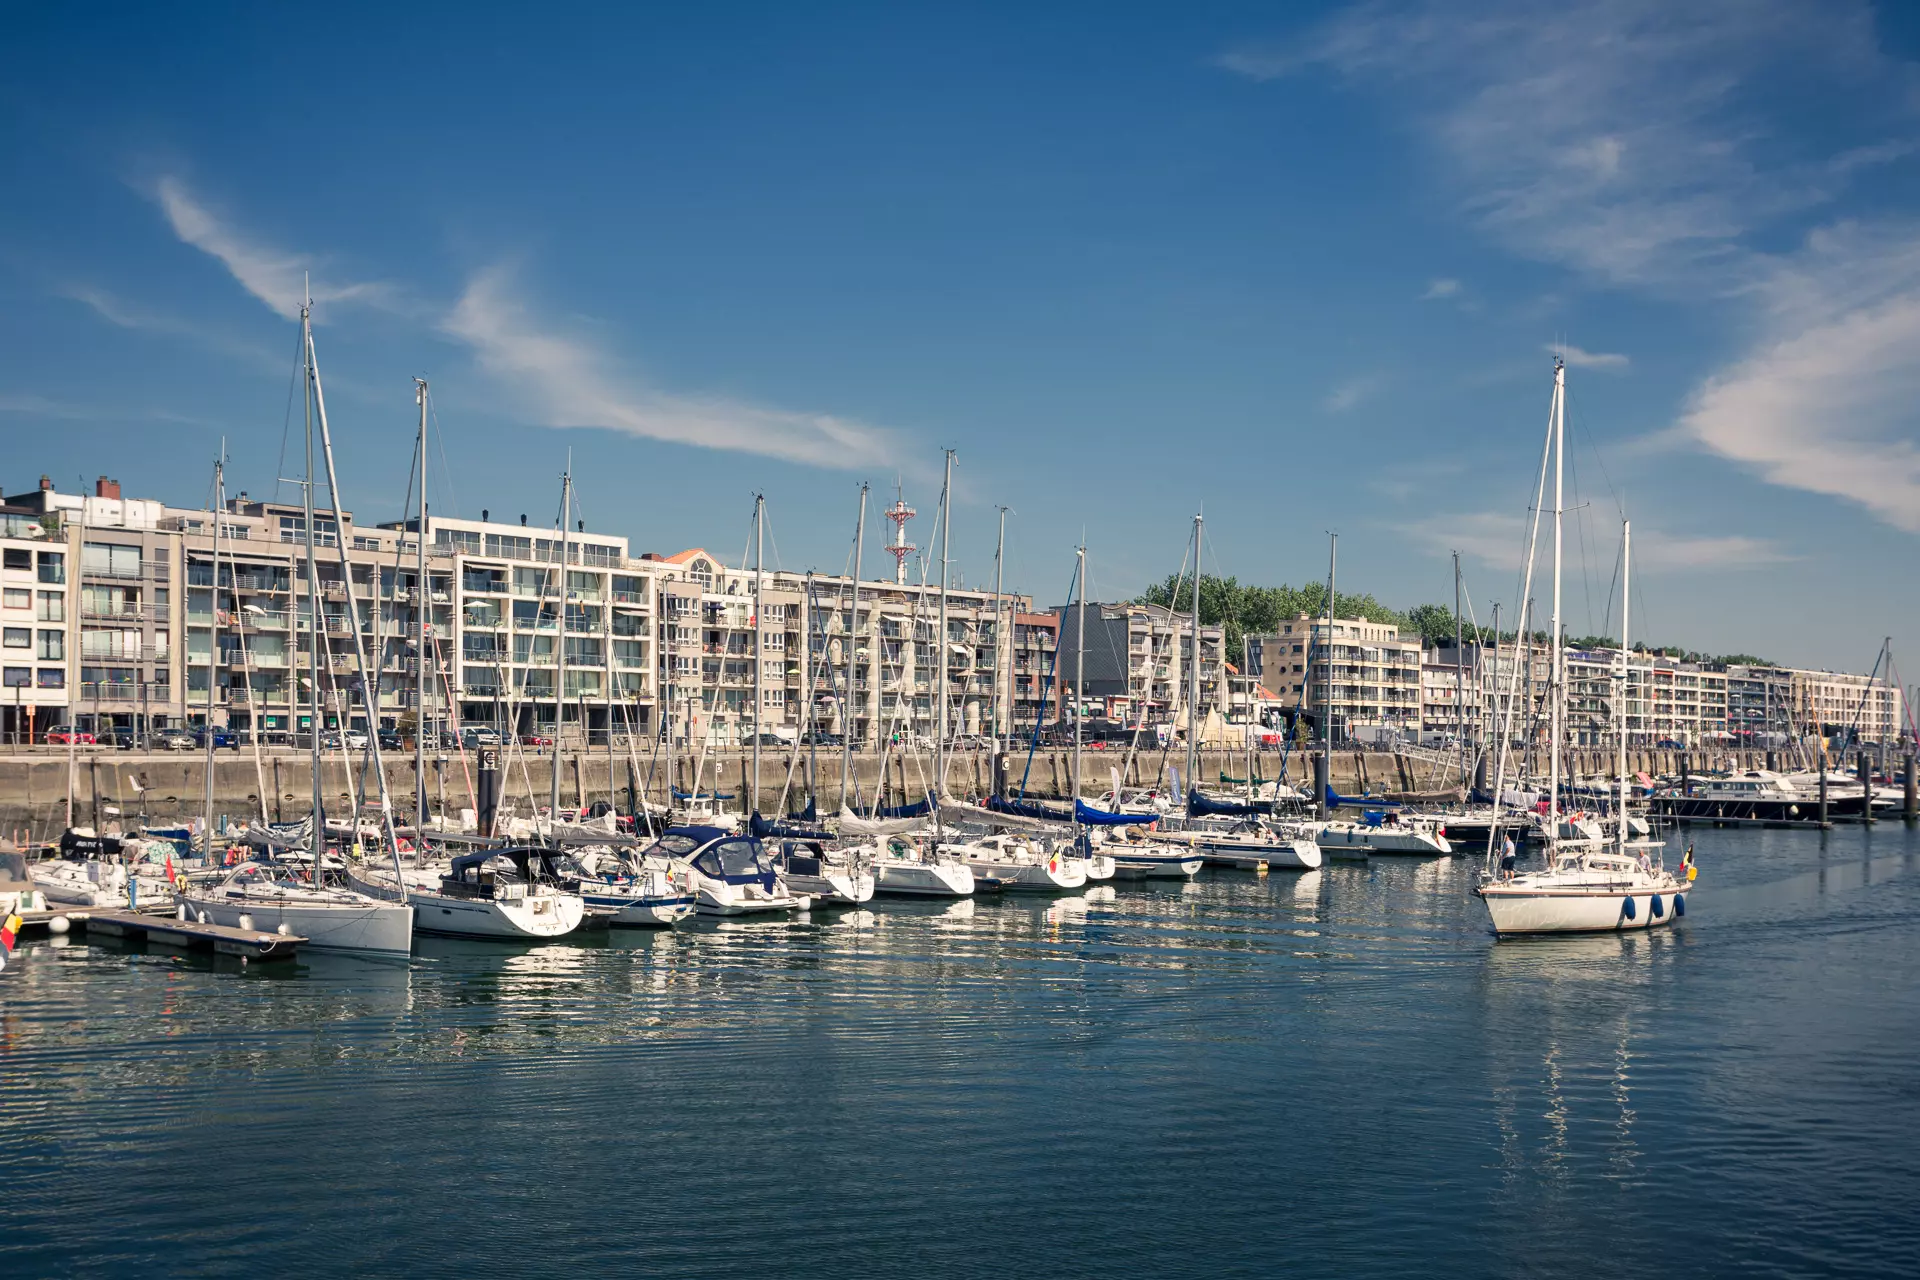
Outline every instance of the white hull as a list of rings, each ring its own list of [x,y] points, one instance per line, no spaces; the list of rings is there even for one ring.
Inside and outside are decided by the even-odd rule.
[[[607,923],[613,926],[636,927],[668,927],[692,914],[695,908],[693,895],[651,896],[632,896],[589,891],[582,895],[586,907],[595,911],[608,912]]]
[[[967,865],[977,880],[982,878],[998,880],[1003,888],[1010,890],[1048,892],[1078,889],[1088,883],[1083,859],[1056,859],[1051,869],[1046,863],[970,861]]]
[[[1368,827],[1352,824],[1337,824],[1324,828],[1317,834],[1316,841],[1321,849],[1344,851],[1361,851],[1374,854],[1403,854],[1419,856],[1444,856],[1453,852],[1446,838],[1436,833],[1412,829],[1395,829],[1383,827]]]
[[[1131,852],[1115,857],[1116,875],[1128,879],[1157,879],[1188,880],[1197,875],[1204,865],[1204,858],[1196,853],[1181,853],[1168,850],[1151,852]]]
[[[95,879],[89,872],[90,864],[63,863],[37,864],[30,869],[33,882],[49,902],[59,905],[98,908],[148,907],[172,901],[175,889],[163,876],[137,875],[133,878],[133,894],[129,894],[128,879],[124,867],[102,863]]]
[[[242,929],[241,916],[249,917],[253,930],[276,934],[283,926],[286,932],[306,939],[306,948],[406,956],[410,952],[415,925],[413,911],[401,905],[364,897],[358,902],[301,901],[296,895],[279,902],[263,895],[229,894],[220,887],[183,893],[180,898],[194,912],[205,915],[210,923]]]
[[[728,917],[756,914],[809,911],[812,905],[810,897],[795,895],[777,887],[771,894],[756,885],[729,885],[720,883],[702,885],[695,889],[696,910],[699,914]],[[749,894],[739,890],[753,890]]]
[[[882,859],[876,866],[876,891],[881,894],[924,897],[968,897],[975,892],[975,879],[971,868],[962,863],[946,862],[930,864],[907,859]]]
[[[1480,890],[1497,934],[1591,933],[1650,929],[1668,924],[1685,911],[1685,901],[1693,889],[1659,891],[1651,888],[1627,890],[1526,890],[1491,883]],[[1629,918],[1626,902],[1631,898],[1634,912]]]
[[[784,872],[782,877],[790,892],[810,896],[824,905],[831,903],[853,905],[871,901],[877,890],[876,876],[870,871],[828,867],[819,875],[798,875]]]
[[[1082,860],[1086,869],[1085,874],[1088,882],[1105,882],[1114,879],[1117,869],[1115,859],[1103,853]]]
[[[585,915],[585,901],[573,894],[535,894],[513,900],[469,898],[414,890],[409,893],[419,932],[444,936],[485,939],[544,940],[565,936],[579,927]]]
[[[1269,867],[1303,870],[1317,869],[1323,864],[1324,856],[1318,844],[1308,839],[1265,840],[1240,838],[1227,833],[1212,835],[1202,832],[1173,834],[1170,838],[1187,844],[1204,855],[1215,855],[1228,866],[1239,860],[1262,859]]]

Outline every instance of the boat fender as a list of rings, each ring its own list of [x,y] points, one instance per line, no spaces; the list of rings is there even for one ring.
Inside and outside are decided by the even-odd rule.
[[[291,931],[288,923],[282,922],[277,927],[276,932],[280,935],[289,935]]]
[[[1623,901],[1623,914],[1625,919],[1632,920],[1637,918],[1637,910],[1635,902],[1632,896],[1628,894]]]
[[[69,931],[70,923],[67,917],[63,915],[56,915],[48,921],[49,932],[54,935],[63,935]]]
[[[1650,901],[1652,919],[1664,918],[1665,912],[1661,896],[1656,894],[1651,896]]]
[[[242,930],[251,932],[254,928],[253,917],[249,914],[243,913],[238,918],[238,927]]]
[[[176,918],[181,921],[188,921],[190,918],[188,905],[183,902],[178,905],[176,912]]]
[[[1684,895],[1676,894],[1673,898],[1673,906],[1675,919],[1684,917],[1685,911],[1685,902]]]

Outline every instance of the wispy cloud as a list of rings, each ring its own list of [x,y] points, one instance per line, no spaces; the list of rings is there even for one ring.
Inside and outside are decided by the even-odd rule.
[[[177,237],[220,261],[242,287],[285,319],[297,318],[312,275],[312,296],[315,302],[355,301],[381,303],[391,300],[392,286],[379,282],[331,283],[311,256],[272,248],[231,226],[195,197],[179,178],[167,175],[156,182],[152,193]]]
[[[54,399],[36,393],[0,392],[0,413],[26,415],[68,420],[88,420],[98,416],[97,411],[88,407]]]
[[[1675,573],[1710,570],[1723,571],[1765,568],[1794,559],[1773,540],[1737,534],[1695,535],[1663,531],[1635,523],[1634,560],[1636,571]],[[1530,519],[1504,512],[1437,513],[1396,527],[1435,553],[1456,551],[1493,569],[1515,571],[1524,563]],[[1544,572],[1550,552],[1544,520],[1536,565]]]
[[[1546,0],[1491,0],[1467,13],[1442,0],[1364,0],[1284,46],[1249,46],[1220,57],[1220,66],[1256,81],[1326,69],[1352,85],[1389,92],[1440,157],[1463,214],[1509,250],[1654,295],[1727,305],[1746,335],[1746,353],[1698,384],[1674,429],[1644,437],[1651,445],[1685,439],[1774,483],[1856,503],[1893,527],[1920,533],[1920,260],[1920,224],[1835,225],[1807,234],[1803,248],[1782,253],[1776,246],[1831,206],[1855,174],[1920,152],[1911,135],[1920,106],[1913,69],[1881,51],[1873,8],[1861,0],[1707,0],[1676,6],[1661,0],[1606,0],[1573,8]],[[1793,83],[1798,101],[1819,95],[1828,123],[1815,135],[1783,118],[1778,86]],[[1562,348],[1569,363],[1596,369],[1627,367],[1625,356]],[[1840,136],[1851,121],[1866,138],[1836,152],[1807,141]],[[1735,561],[1761,550],[1733,543],[1697,551]]]
[[[1441,277],[1433,279],[1421,296],[1421,300],[1439,300],[1453,297],[1461,293],[1462,284],[1458,279]]]
[[[121,329],[180,337],[210,350],[233,357],[266,371],[284,373],[291,367],[292,352],[279,357],[262,347],[236,339],[180,317],[150,310],[120,298],[105,290],[87,284],[68,284],[57,287],[58,295],[83,304],[103,320]]]
[[[496,268],[474,276],[440,329],[470,347],[480,368],[523,403],[544,425],[555,427],[596,427],[671,443],[751,453],[823,467],[846,468],[897,464],[901,452],[894,432],[834,416],[754,405],[725,397],[668,393],[647,386],[619,370],[603,352],[583,340],[550,331],[535,320],[513,291],[509,272]]]
[[[1574,345],[1562,343],[1553,343],[1546,346],[1546,350],[1560,356],[1569,367],[1602,370],[1618,370],[1628,368],[1630,361],[1624,353],[1590,352]]]
[[[1384,376],[1378,373],[1369,373],[1348,380],[1336,386],[1322,399],[1321,406],[1326,412],[1338,414],[1350,411],[1375,394],[1384,384]]]

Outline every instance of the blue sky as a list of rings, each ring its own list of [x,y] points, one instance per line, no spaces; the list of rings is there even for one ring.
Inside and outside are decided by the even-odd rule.
[[[995,505],[1010,506],[1009,585],[1057,602],[1084,533],[1095,595],[1126,595],[1178,567],[1192,511],[1208,512],[1208,570],[1292,583],[1324,574],[1326,529],[1341,532],[1341,583],[1399,605],[1450,600],[1454,548],[1480,615],[1513,594],[1557,345],[1570,362],[1569,630],[1605,624],[1622,504],[1636,528],[1636,632],[1654,640],[1863,669],[1886,634],[1920,643],[1912,566],[1920,524],[1920,23],[1897,8],[1758,0],[1688,5],[1608,0],[1572,12],[1547,4],[1138,7],[428,8],[23,10],[0,58],[0,483],[117,475],[130,492],[198,503],[223,434],[237,487],[269,493],[279,473],[301,274],[310,272],[345,496],[363,519],[391,517],[404,495],[416,373],[431,378],[447,465],[432,472],[438,510],[551,522],[569,448],[590,527],[630,534],[636,549],[741,551],[755,489],[766,491],[781,564],[837,570],[846,563],[859,481],[904,482],[929,542],[942,446],[959,450],[954,565],[971,582],[991,574]]]

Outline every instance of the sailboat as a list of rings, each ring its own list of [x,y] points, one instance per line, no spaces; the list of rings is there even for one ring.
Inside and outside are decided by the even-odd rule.
[[[1547,866],[1541,871],[1514,874],[1505,860],[1498,872],[1489,864],[1475,890],[1486,906],[1496,935],[1618,931],[1658,927],[1684,915],[1696,873],[1688,852],[1677,875],[1650,857],[1651,842],[1633,842],[1625,800],[1631,794],[1627,763],[1627,703],[1630,680],[1629,616],[1631,528],[1623,522],[1623,606],[1619,688],[1617,702],[1619,803],[1610,846],[1587,835],[1565,838],[1560,817],[1561,752],[1566,707],[1561,607],[1565,389],[1565,363],[1557,358],[1548,443],[1554,470],[1554,543],[1551,642],[1549,806],[1543,833]],[[1504,771],[1507,734],[1501,733],[1500,773]],[[1503,778],[1496,774],[1496,827]],[[1531,540],[1526,578],[1530,587],[1532,563]],[[1637,843],[1643,847],[1637,857],[1627,851]],[[1543,455],[1541,485],[1544,489],[1546,459]]]
[[[411,950],[415,918],[402,883],[399,889],[400,902],[387,901],[349,888],[326,886],[326,827],[321,788],[320,757],[323,721],[318,669],[323,617],[316,556],[313,449],[317,417],[336,527],[341,524],[338,487],[312,331],[310,299],[301,308],[306,417],[305,546],[310,608],[311,762],[313,809],[307,871],[271,862],[247,861],[213,882],[188,886],[179,893],[178,909],[203,922],[301,936],[309,948],[405,955]],[[359,683],[370,726],[378,726],[377,681],[370,680],[356,603],[350,590],[347,594],[348,619],[358,658]],[[225,494],[217,467],[214,527],[213,626],[218,627],[219,553]],[[396,848],[384,769],[380,768],[377,735],[373,733],[374,769],[379,778],[389,849]],[[209,782],[206,821],[209,861],[212,853],[211,787]],[[345,538],[338,539],[343,577],[350,582]],[[209,712],[207,737],[210,747],[215,737]],[[210,701],[214,679],[209,666]],[[401,875],[396,851],[395,876]]]

